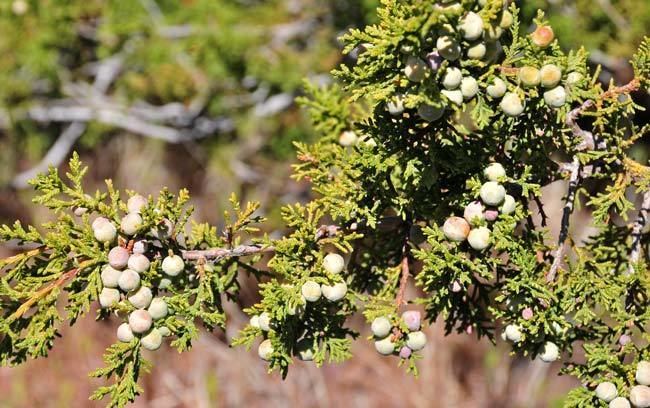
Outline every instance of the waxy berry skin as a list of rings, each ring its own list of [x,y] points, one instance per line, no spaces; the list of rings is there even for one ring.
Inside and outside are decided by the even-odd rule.
[[[119,290],[111,288],[103,288],[99,295],[99,302],[102,308],[106,308],[110,307],[114,305],[120,301],[120,294]]]
[[[485,204],[493,206],[497,206],[501,204],[505,198],[506,194],[505,188],[497,182],[490,181],[483,184],[480,190],[480,195],[481,199]]]
[[[517,117],[521,115],[524,110],[524,106],[522,102],[520,97],[515,93],[506,93],[501,101],[499,105],[502,111],[508,116],[513,117]]]
[[[267,339],[262,341],[258,347],[258,355],[261,359],[266,361],[270,360],[274,350],[270,339]]]
[[[137,213],[130,213],[123,217],[121,222],[120,227],[123,233],[127,235],[133,235],[137,232],[141,225],[143,221],[141,216]]]
[[[117,332],[117,339],[121,342],[129,343],[130,342],[135,338],[133,333],[128,323],[123,323],[118,327]]]
[[[140,195],[134,195],[128,199],[127,204],[127,208],[129,213],[141,213],[142,211],[148,204],[147,199]]]
[[[136,272],[129,269],[125,269],[121,274],[118,280],[118,284],[119,288],[125,292],[129,292],[137,289],[140,285],[140,275]]]
[[[426,336],[423,332],[419,331],[415,331],[407,334],[406,344],[411,350],[416,351],[423,349],[426,344],[427,340],[426,341]]]
[[[151,327],[153,323],[153,319],[148,311],[141,309],[139,309],[132,312],[129,316],[128,320],[129,326],[134,333],[139,334],[147,332]]]
[[[129,269],[131,269],[139,273],[142,273],[149,270],[150,264],[149,259],[145,256],[141,254],[134,254],[129,257],[127,265]]]
[[[347,292],[347,286],[345,282],[341,282],[333,285],[321,285],[322,294],[328,301],[335,302],[344,298]]]
[[[173,277],[179,275],[184,269],[184,261],[180,256],[176,255],[172,255],[164,258],[162,264],[162,268],[163,272],[169,276]]]
[[[326,272],[333,274],[338,274],[342,272],[345,267],[345,263],[344,258],[340,255],[336,253],[329,253],[324,257],[323,262],[323,267]]]
[[[375,341],[375,348],[380,354],[385,355],[390,355],[394,352],[395,348],[395,343],[391,341],[391,340],[390,336],[380,340]]]
[[[445,222],[442,229],[445,236],[450,240],[458,242],[464,241],[467,237],[470,231],[470,226],[468,222],[463,218],[459,217],[449,217]]]
[[[490,181],[499,181],[499,179],[506,177],[506,172],[503,166],[499,163],[492,163],[484,169],[483,173],[486,178]]]
[[[301,293],[308,302],[315,302],[321,298],[322,293],[321,286],[317,282],[313,281],[307,281],[302,285],[301,289]]]
[[[140,288],[128,297],[129,302],[137,309],[142,309],[146,308],[150,305],[153,298],[152,294],[151,289],[145,286],[141,286]]]
[[[638,384],[643,385],[650,386],[650,361],[640,361],[637,365],[635,375],[635,379]]]
[[[595,391],[596,397],[606,402],[609,402],[616,398],[618,394],[617,389],[615,384],[611,382],[602,382],[596,387]]]
[[[468,244],[474,249],[478,251],[482,251],[490,246],[490,239],[491,233],[489,229],[483,226],[476,228],[471,230],[467,238]]]
[[[505,82],[500,78],[496,77],[491,85],[487,86],[486,90],[489,96],[493,98],[500,98],[504,96],[507,91],[507,86]]]
[[[373,320],[371,327],[371,331],[375,337],[382,338],[388,335],[392,329],[392,325],[388,318],[384,317],[378,317]]]
[[[415,82],[421,82],[425,77],[427,69],[427,64],[418,57],[410,56],[406,62],[406,67],[404,68],[404,72],[406,76],[410,81]]]
[[[93,234],[96,240],[100,242],[113,242],[117,235],[117,230],[115,226],[107,219],[103,217],[98,217],[92,224]]]
[[[556,361],[559,357],[559,349],[557,345],[551,342],[546,342],[543,347],[540,355],[539,356],[541,360],[548,363]]]
[[[127,266],[129,258],[129,253],[127,249],[119,246],[113,248],[109,251],[108,256],[109,265],[114,268],[119,270],[123,269]]]
[[[168,306],[166,302],[161,298],[154,298],[147,309],[154,320],[158,320],[163,318],[167,316],[169,312]]]

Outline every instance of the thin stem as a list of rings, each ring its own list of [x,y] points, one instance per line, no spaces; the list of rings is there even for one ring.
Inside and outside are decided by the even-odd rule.
[[[182,258],[186,260],[193,260],[208,259],[219,260],[224,258],[245,256],[263,253],[274,252],[275,248],[271,246],[245,245],[241,245],[231,249],[225,248],[212,248],[204,250],[186,250],[182,251]]]

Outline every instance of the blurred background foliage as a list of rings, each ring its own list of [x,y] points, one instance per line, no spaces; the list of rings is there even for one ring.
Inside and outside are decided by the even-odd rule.
[[[38,224],[47,216],[29,203],[32,196],[25,180],[50,165],[63,165],[74,148],[91,167],[92,187],[101,187],[104,178],[113,178],[117,186],[154,194],[163,186],[189,188],[196,209],[196,218],[218,224],[231,190],[245,200],[260,200],[271,221],[268,233],[282,233],[278,215],[280,205],[309,198],[308,185],[289,182],[294,141],[310,141],[313,135],[305,115],[293,104],[305,77],[320,84],[331,81],[328,71],[341,63],[354,63],[354,55],[342,57],[338,37],[350,28],[372,24],[378,0],[2,0],[0,5],[0,224],[18,219]],[[255,356],[230,349],[222,342],[230,333],[205,336],[187,356],[157,356],[155,374],[145,381],[147,400],[138,400],[141,406],[210,406],[215,399],[225,406],[349,405],[360,406],[430,406],[432,400],[446,406],[534,406],[551,406],[575,383],[555,378],[556,370],[507,357],[504,351],[462,335],[443,340],[440,328],[432,327],[433,344],[421,365],[422,381],[416,382],[385,361],[380,361],[363,341],[355,346],[360,356],[342,366],[318,371],[303,365],[281,385],[279,378],[266,377]],[[627,61],[650,27],[650,3],[646,0],[530,0],[517,2],[522,9],[522,30],[531,31],[537,8],[545,11],[564,49],[584,47],[591,52],[591,63],[604,66],[599,80],[627,83],[632,73]],[[99,365],[99,360],[78,361],[78,351],[98,359],[111,329],[88,321],[88,336],[63,338],[50,358],[14,370],[0,369],[0,393],[3,406],[87,406],[84,374]],[[58,386],[34,388],[28,384],[37,376],[59,376]],[[231,308],[233,331],[246,319],[238,308]],[[648,161],[648,145],[638,145],[634,153],[641,162]],[[256,297],[254,284],[244,289],[244,304],[251,304]],[[636,102],[649,107],[648,94],[637,94]],[[637,120],[648,122],[648,112]],[[0,257],[10,249],[0,247]]]

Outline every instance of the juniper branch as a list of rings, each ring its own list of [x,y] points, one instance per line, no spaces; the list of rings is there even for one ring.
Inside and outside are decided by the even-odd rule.
[[[647,224],[650,211],[650,191],[646,191],[643,196],[642,204],[638,214],[638,216],[633,225],[631,234],[632,238],[632,245],[630,253],[628,272],[630,274],[634,272],[634,265],[639,262],[641,251],[641,245],[642,231],[646,224]]]

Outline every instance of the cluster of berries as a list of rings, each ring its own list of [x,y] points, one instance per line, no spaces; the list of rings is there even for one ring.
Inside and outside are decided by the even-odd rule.
[[[635,379],[638,385],[633,386],[630,390],[629,400],[618,395],[618,391],[615,384],[608,381],[600,383],[595,390],[596,397],[604,402],[608,403],[609,408],[630,408],[632,404],[634,407],[643,408],[650,407],[650,361],[640,361],[637,365]]]
[[[560,353],[559,348],[556,344],[550,341],[548,341],[543,344],[541,349],[539,355],[540,360],[544,362],[549,363],[556,361],[560,357]],[[515,324],[508,324],[500,336],[505,341],[509,341],[513,343],[519,343],[523,339],[523,335],[519,326]]]
[[[155,327],[154,321],[164,319],[169,313],[168,305],[162,297],[154,297],[154,290],[164,290],[172,281],[168,278],[162,279],[157,289],[152,288],[142,284],[141,275],[149,272],[151,265],[149,246],[146,239],[132,240],[132,245],[125,246],[119,245],[112,247],[108,254],[108,264],[103,266],[101,274],[102,289],[99,296],[99,301],[102,308],[111,308],[122,302],[128,302],[127,307],[135,309],[128,316],[128,321],[120,325],[117,330],[118,341],[130,342],[137,336],[145,349],[156,350],[162,345],[162,338],[171,334],[170,329],[164,326]],[[120,232],[131,240],[137,235],[143,223],[141,212],[147,205],[147,199],[136,194],[127,201],[128,214],[120,220]],[[113,222],[104,217],[99,217],[92,222],[93,235],[99,242],[112,243],[117,239],[118,231]],[[184,260],[179,256],[171,253],[162,260],[161,269],[169,277],[177,276],[185,269]],[[169,222],[165,222],[162,228],[154,228],[149,232],[155,239],[165,239],[172,233],[173,225]]]
[[[374,345],[377,352],[383,355],[391,355],[397,353],[401,359],[409,359],[413,352],[422,350],[425,346],[427,341],[426,336],[421,330],[421,314],[417,311],[411,310],[403,313],[401,317],[401,322],[408,330],[405,337],[397,335],[393,332],[402,333],[402,329],[398,326],[393,326],[389,317],[383,316],[375,318],[371,324],[371,330],[375,339]]]
[[[442,231],[447,239],[457,242],[462,242],[466,240],[473,249],[479,251],[484,250],[490,246],[491,230],[485,226],[485,222],[494,222],[500,214],[512,214],[516,209],[516,201],[511,195],[507,194],[505,187],[498,182],[506,177],[506,171],[500,163],[491,163],[484,171],[484,176],[489,180],[482,185],[480,192],[480,201],[473,201],[465,207],[463,217],[452,216],[447,219],[443,225]]]

